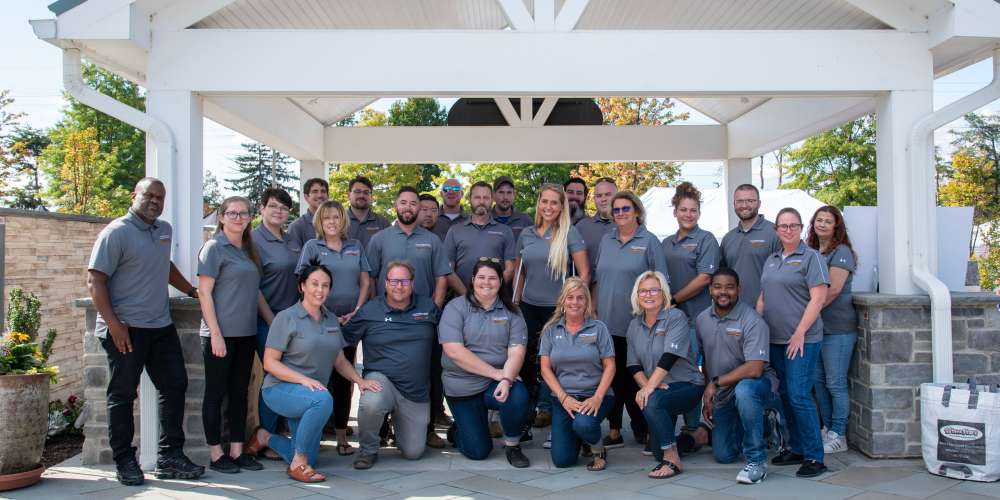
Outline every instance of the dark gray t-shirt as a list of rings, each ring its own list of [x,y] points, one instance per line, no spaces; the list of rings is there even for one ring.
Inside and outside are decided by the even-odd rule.
[[[501,268],[504,262],[514,260],[516,256],[515,249],[515,242],[512,232],[508,226],[496,222],[491,219],[486,225],[481,226],[474,223],[470,219],[462,223],[453,224],[444,239],[444,250],[456,273],[463,284],[468,288],[472,274],[473,268],[481,257],[496,258],[501,261]]]
[[[719,266],[720,254],[720,248],[713,234],[697,226],[682,239],[678,240],[676,234],[663,239],[662,245],[671,279],[671,289],[674,294],[685,287],[701,273],[712,275],[716,272]],[[678,305],[690,318],[694,318],[712,304],[707,285],[699,293]]]
[[[367,273],[371,271],[365,252],[359,241],[351,239],[342,242],[340,251],[335,251],[327,246],[325,240],[314,239],[307,242],[303,249],[299,260],[294,270],[296,275],[300,274],[312,259],[316,258],[333,276],[330,292],[325,304],[328,309],[338,316],[352,312],[357,306],[360,290],[359,274],[363,272]]]
[[[759,215],[757,220],[749,230],[744,232],[739,224],[724,236],[721,246],[722,257],[719,265],[734,269],[740,278],[741,291],[740,300],[752,306],[756,304],[760,291],[760,279],[763,269],[764,261],[772,254],[781,250],[781,244],[776,234],[774,224],[764,219],[763,215]]]
[[[685,382],[697,385],[704,385],[704,379],[697,367],[697,341],[693,339],[686,315],[677,306],[666,310],[661,310],[652,328],[647,327],[642,315],[634,315],[628,327],[627,336],[628,353],[626,366],[641,366],[645,375],[649,378],[655,370],[663,354],[670,353],[679,356],[664,380],[665,384]]]
[[[603,236],[599,249],[600,257],[595,271],[597,290],[597,316],[606,323],[612,335],[621,337],[625,335],[632,317],[632,312],[630,295],[637,277],[647,271],[659,271],[670,281],[669,268],[658,239],[643,226],[639,226],[631,239],[624,243],[619,240],[619,228],[616,226]]]
[[[576,334],[571,334],[566,328],[563,320],[544,330],[541,335],[538,356],[549,356],[554,373],[564,391],[569,395],[589,397],[594,395],[600,383],[603,372],[603,359],[615,357],[613,342],[606,326],[601,321],[588,319]],[[606,395],[614,395],[610,386]]]
[[[575,226],[580,233],[586,244],[590,266],[592,271],[596,268],[601,241],[605,234],[609,232],[616,227],[611,219],[607,219],[603,218],[598,215],[594,215],[580,220]],[[597,278],[592,273],[592,278]]]
[[[826,260],[815,250],[808,247],[801,240],[796,250],[786,257],[782,257],[782,251],[772,254],[765,263],[761,284],[764,300],[764,318],[769,326],[771,344],[787,344],[801,320],[810,298],[809,290],[813,287],[830,283]],[[821,342],[823,334],[823,322],[821,317],[817,317],[805,334],[805,343]]]
[[[223,337],[244,337],[256,335],[257,302],[260,282],[260,274],[257,266],[244,250],[233,246],[220,230],[204,244],[199,255],[198,275],[210,277],[215,279],[212,296],[217,321]],[[209,327],[202,318],[200,332],[201,337],[210,337]]]
[[[367,248],[372,236],[378,232],[390,226],[390,224],[386,218],[375,213],[369,209],[367,216],[363,222],[357,218],[352,210],[349,207],[347,210],[350,223],[348,230],[348,239],[358,240],[364,248]]]
[[[449,302],[442,313],[438,333],[439,343],[460,343],[484,362],[495,368],[502,369],[507,360],[509,348],[520,345],[525,345],[527,341],[527,329],[523,317],[508,310],[499,299],[488,309],[471,304],[465,296],[459,296]],[[461,368],[445,354],[441,353],[442,379],[445,394],[454,397],[464,397],[478,394],[486,390],[493,381],[492,379],[468,372]]]
[[[323,383],[329,381],[338,354],[345,344],[337,317],[324,307],[320,321],[313,319],[300,302],[276,315],[270,327],[265,346],[284,352],[280,360],[284,365],[301,374]],[[268,373],[263,382],[263,390],[283,381]]]
[[[300,251],[308,241],[316,237],[316,232],[313,223],[313,213],[307,210],[305,213],[301,214],[299,218],[292,222],[289,226],[285,237],[296,251]]]
[[[515,242],[517,241],[521,233],[524,229],[533,225],[533,219],[524,213],[512,209],[512,215],[505,218],[500,218],[496,213],[494,209],[491,214],[494,220],[511,228]]]
[[[739,301],[725,317],[718,317],[714,307],[705,310],[694,320],[697,336],[704,359],[704,369],[709,379],[726,374],[748,361],[762,361],[766,364],[764,374],[771,382],[773,391],[777,390],[778,380],[769,364],[769,350],[770,336],[767,324],[753,308]],[[716,400],[727,400],[729,395],[720,393],[716,395]],[[725,392],[731,392],[733,387],[728,387]]]
[[[852,284],[855,271],[857,266],[854,254],[847,245],[841,244],[828,253],[823,255],[829,268],[837,267],[848,271],[848,276],[840,293],[836,299],[823,309],[821,313],[825,335],[857,333],[857,313],[853,304]]]
[[[169,307],[168,283],[171,264],[170,257],[172,239],[172,229],[169,223],[159,220],[150,225],[130,211],[126,215],[110,222],[98,235],[91,253],[88,269],[100,272],[108,276],[107,285],[112,309],[120,321],[137,328],[161,328],[172,324]],[[95,337],[106,338],[108,326],[99,313],[96,320]]]
[[[371,269],[371,274],[376,283],[377,295],[384,295],[387,264],[393,261],[407,261],[415,268],[413,288],[413,294],[430,297],[434,292],[437,278],[449,275],[452,270],[444,251],[442,241],[431,232],[419,226],[415,226],[411,234],[407,235],[397,224],[393,225],[377,233],[372,238],[367,249],[367,256]]]
[[[468,218],[464,210],[456,217],[453,219],[445,215],[442,207],[442,210],[439,214],[432,232],[437,235],[442,242],[444,241],[450,228],[454,226],[458,226],[466,222]]]
[[[549,250],[553,227],[551,226],[546,230],[543,236],[539,236],[533,225],[521,232],[517,246],[517,254],[523,259],[518,279],[524,282],[522,297],[523,301],[532,305],[546,307],[555,306],[563,284],[561,280],[553,278],[548,263]],[[585,243],[575,227],[570,226],[567,240],[568,252],[566,277],[576,275],[572,259],[573,254],[585,250]]]
[[[251,232],[252,240],[258,253],[263,271],[260,288],[271,310],[276,313],[293,305],[298,301],[298,288],[295,273],[295,267],[299,259],[299,249],[289,241],[287,233],[284,238],[277,237],[261,224]]]

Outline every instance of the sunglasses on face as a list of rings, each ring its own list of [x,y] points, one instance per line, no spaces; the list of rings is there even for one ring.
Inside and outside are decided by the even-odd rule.
[[[487,257],[483,256],[485,257],[480,257],[478,260],[481,262],[491,262],[499,264],[501,262],[499,258],[491,257]]]
[[[461,191],[462,190],[461,186],[443,186],[441,189],[442,192],[451,192],[456,193]]]
[[[632,208],[631,206],[624,206],[622,207],[616,207],[612,209],[612,211],[613,215],[626,214],[630,213]]]

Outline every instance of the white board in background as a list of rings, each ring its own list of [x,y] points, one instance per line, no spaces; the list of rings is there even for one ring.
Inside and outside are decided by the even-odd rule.
[[[859,206],[849,206],[844,208],[843,212],[849,235],[858,260],[858,268],[855,273],[852,286],[852,292],[875,292],[875,280],[878,261],[877,226],[877,207]]]

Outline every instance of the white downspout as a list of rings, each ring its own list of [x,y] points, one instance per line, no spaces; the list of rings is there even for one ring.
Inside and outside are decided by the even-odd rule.
[[[959,118],[1000,98],[1000,48],[995,48],[993,56],[993,80],[988,86],[920,119],[914,126],[908,138],[907,151],[909,164],[913,170],[910,196],[911,206],[912,243],[910,247],[912,263],[912,276],[916,284],[928,292],[931,303],[932,348],[933,377],[935,383],[953,383],[953,371],[951,317],[951,296],[947,287],[931,270],[931,263],[936,260],[936,197],[932,180],[935,174],[931,160],[930,148],[933,131]]]

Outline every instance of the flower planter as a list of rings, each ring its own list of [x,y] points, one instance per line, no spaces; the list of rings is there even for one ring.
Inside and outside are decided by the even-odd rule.
[[[48,420],[49,376],[44,374],[38,375],[0,375],[0,491],[10,488],[19,488],[33,484],[40,479],[42,469],[40,463],[46,439]]]

